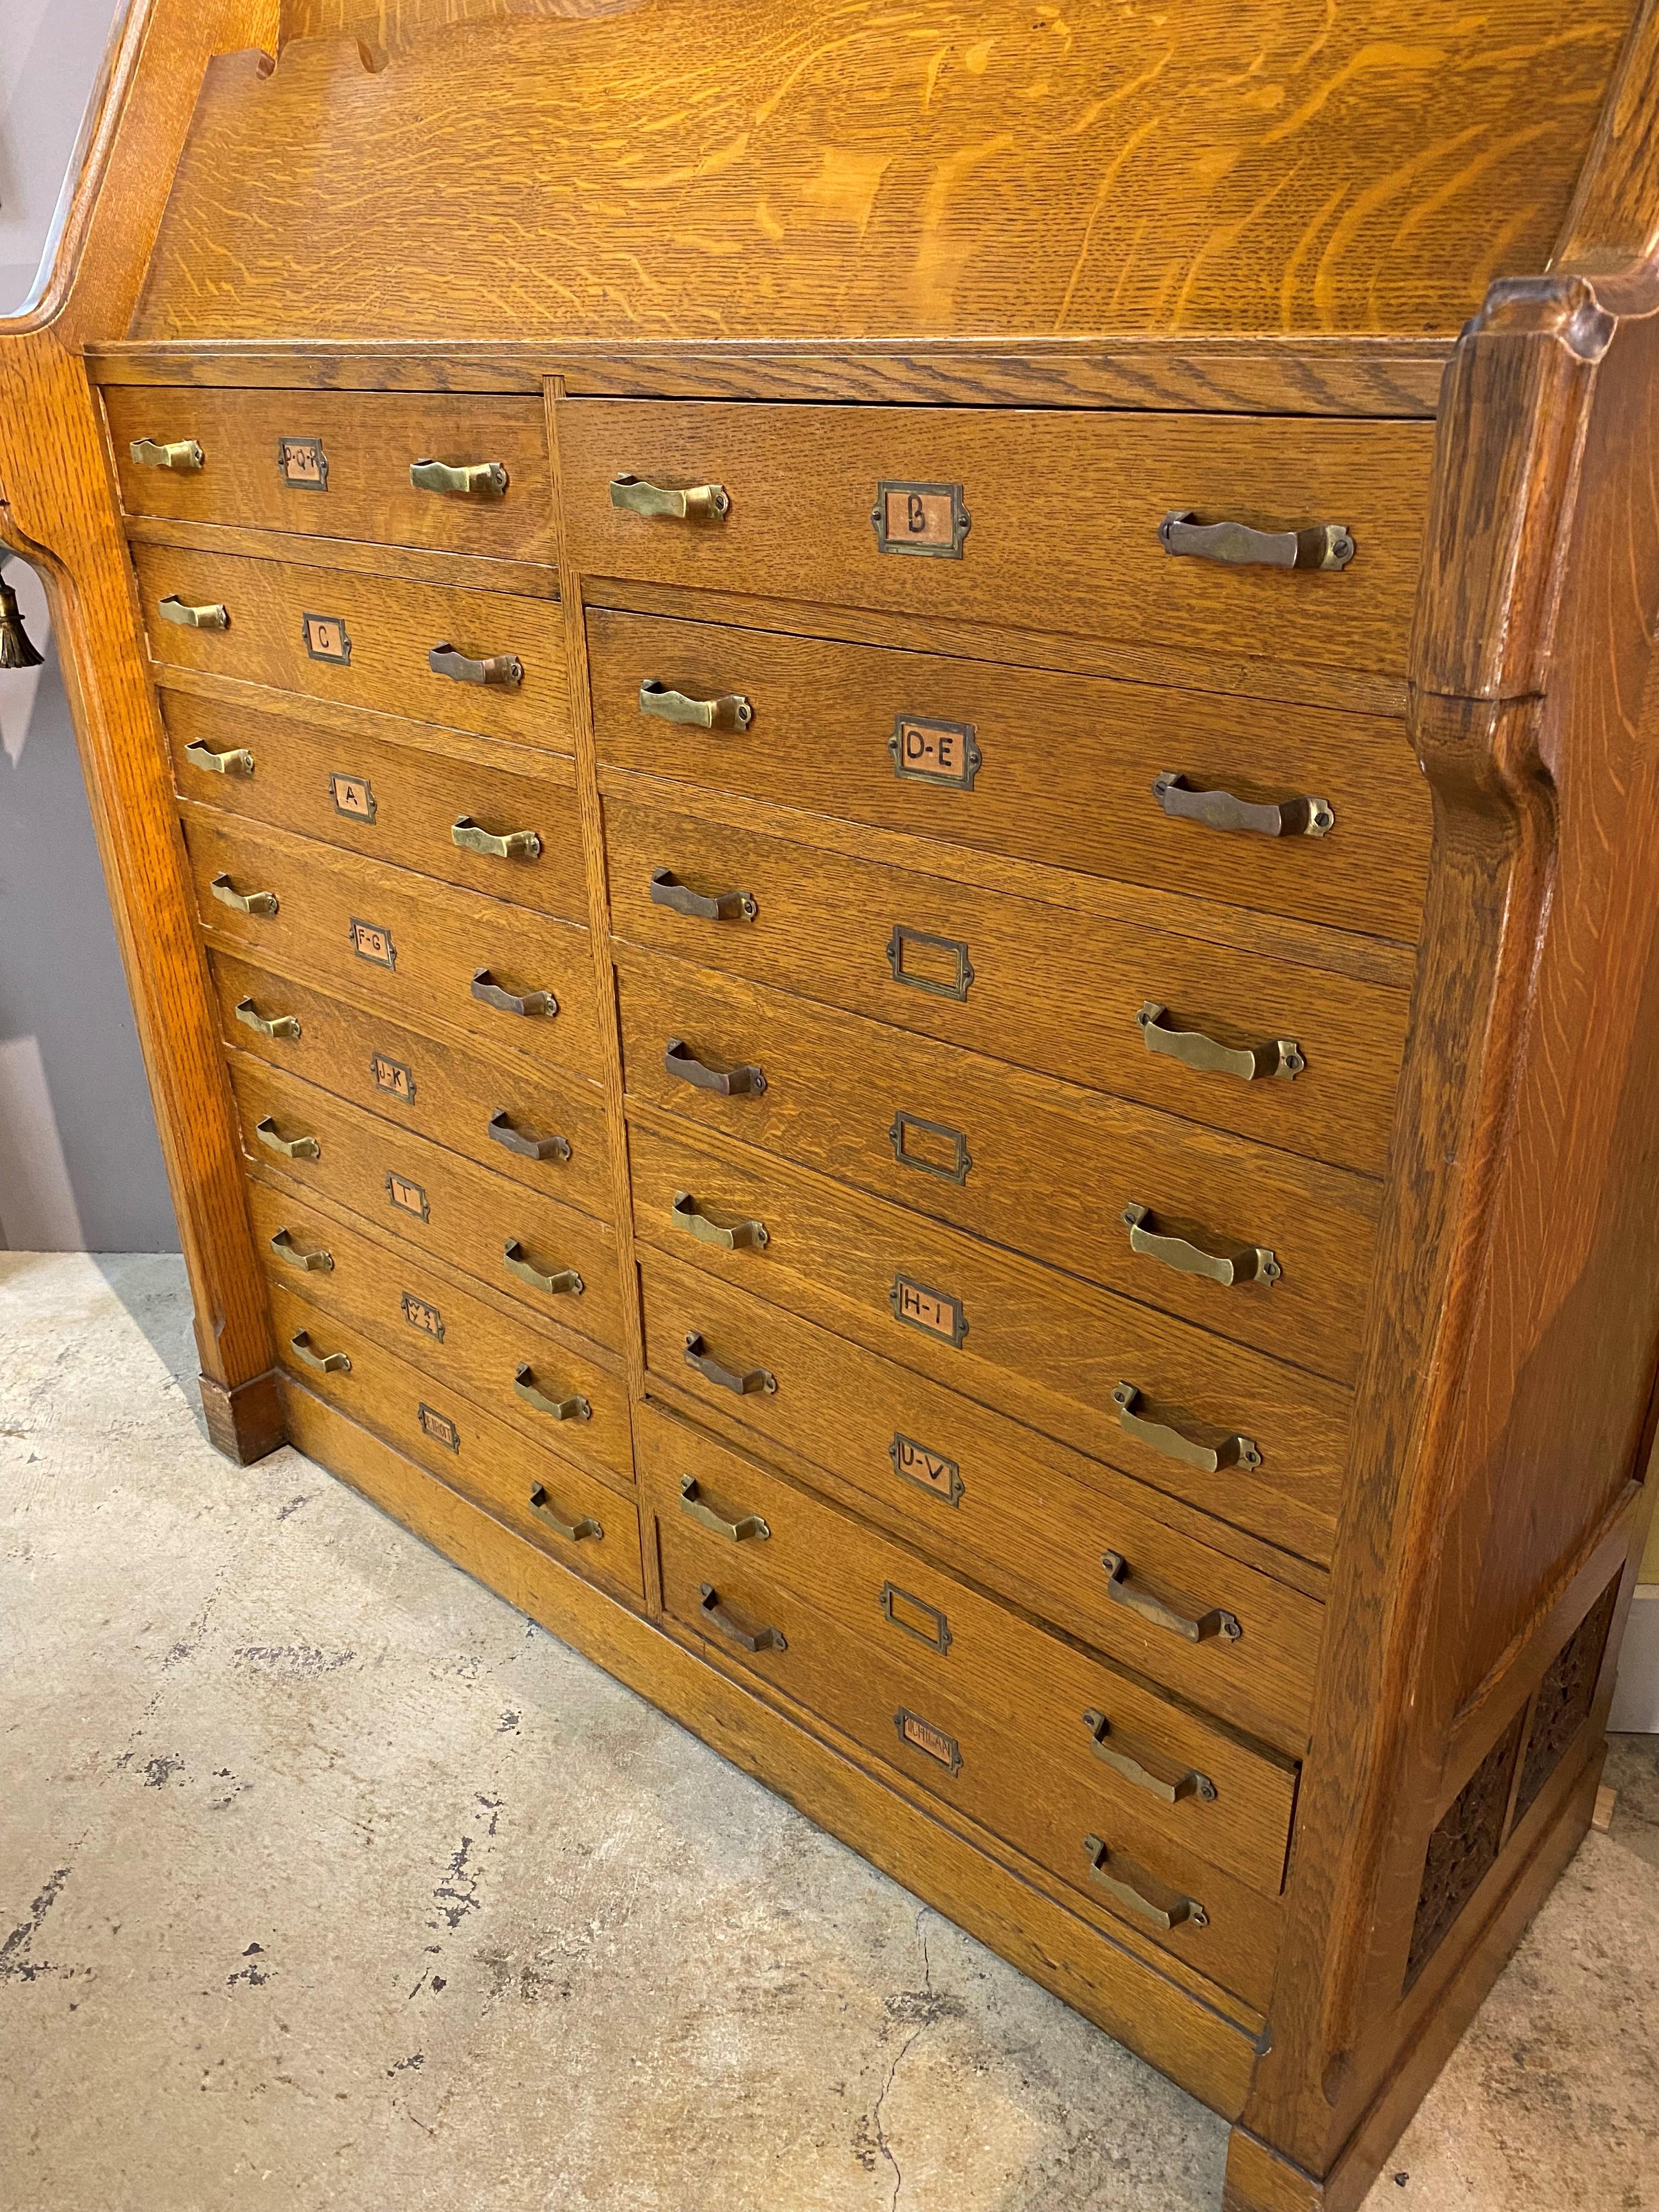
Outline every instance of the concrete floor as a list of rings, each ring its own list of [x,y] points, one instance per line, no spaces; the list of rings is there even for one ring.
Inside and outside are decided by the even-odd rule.
[[[238,1472],[206,1446],[189,1380],[195,1361],[179,1261],[0,1255],[0,1480],[5,1559],[0,1958],[0,2198],[10,2212],[1215,2212],[1225,2148],[1221,2122],[293,1452]],[[1659,2197],[1659,1738],[1614,1744],[1615,1829],[1589,1838],[1367,2201],[1371,2212],[1656,2212]]]

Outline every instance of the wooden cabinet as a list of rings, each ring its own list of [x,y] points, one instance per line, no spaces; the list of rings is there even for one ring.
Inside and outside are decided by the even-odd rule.
[[[956,13],[926,2],[912,27],[728,0],[557,12],[410,0],[360,41],[325,0],[266,10],[142,9],[40,313],[0,325],[6,540],[52,570],[90,785],[191,1268],[211,1432],[244,1461],[290,1438],[744,1764],[1227,2116],[1229,2212],[1350,2212],[1585,1826],[1625,1605],[1643,1547],[1659,1327],[1659,791],[1650,447],[1659,392],[1649,143],[1657,19],[1608,0],[1551,46],[1521,0],[1441,28],[1429,77],[1371,67],[1399,42],[1387,8],[1293,0],[1262,53],[1218,15],[1170,59],[1138,16],[990,8],[963,59]],[[647,97],[695,46],[722,100]],[[408,147],[444,154],[413,191]]]

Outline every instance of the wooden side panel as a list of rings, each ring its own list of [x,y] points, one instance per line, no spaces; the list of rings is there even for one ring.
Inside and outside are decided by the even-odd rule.
[[[1503,0],[1482,11],[1428,15],[1409,0],[1279,0],[1243,15],[1224,0],[1194,0],[1175,15],[976,0],[647,0],[598,15],[474,23],[460,43],[399,5],[381,16],[398,37],[389,57],[368,23],[368,62],[354,36],[294,38],[268,79],[247,54],[212,69],[134,336],[444,338],[567,335],[633,340],[958,333],[1454,330],[1498,273],[1541,267],[1566,210],[1632,12],[1631,0],[1585,0],[1565,19],[1553,0]],[[341,27],[334,9],[286,18],[295,30]]]

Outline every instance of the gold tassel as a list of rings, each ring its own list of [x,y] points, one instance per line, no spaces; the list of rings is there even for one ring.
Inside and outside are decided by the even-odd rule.
[[[19,608],[16,592],[0,578],[0,669],[19,669],[41,665],[44,658],[28,638]]]

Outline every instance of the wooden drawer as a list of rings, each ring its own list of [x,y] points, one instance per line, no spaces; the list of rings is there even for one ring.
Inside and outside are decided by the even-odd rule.
[[[1292,1756],[1305,1748],[1324,1612],[1318,1601],[1230,1555],[1239,1537],[1109,1468],[1083,1460],[1002,1415],[736,1287],[647,1251],[641,1268],[649,1376],[750,1431],[758,1449],[785,1449],[846,1483],[902,1537]],[[685,1364],[684,1347],[689,1336],[751,1353],[775,1376],[777,1389],[734,1396]],[[1102,1562],[1109,1551],[1123,1563],[1115,1581]],[[1224,1633],[1222,1613],[1241,1632]],[[1196,1641],[1182,1627],[1202,1624]]]
[[[393,724],[404,743],[339,737],[297,721],[164,690],[161,696],[179,793],[185,798],[431,875],[484,894],[586,923],[588,911],[574,765],[560,756],[540,756],[524,775],[438,749],[433,732]],[[452,832],[459,820],[500,839],[529,831],[540,849],[495,854],[458,845]]]
[[[846,1515],[768,1475],[752,1461],[645,1409],[639,1419],[641,1480],[656,1514],[665,1612],[1079,1892],[1091,1917],[1126,1920],[1207,1975],[1261,2006],[1267,2001],[1296,1773],[1033,1626]],[[1133,1884],[1152,1911],[1194,1902],[1203,1909],[1165,1930],[1125,1898],[1107,1895],[1091,1880],[1085,1837],[1109,1845],[1115,1875]],[[697,1486],[695,1503],[732,1525],[757,1515],[769,1533],[736,1542],[688,1519],[680,1509],[685,1475]],[[1096,1753],[1095,1727],[1109,1749],[1144,1773],[1139,1785]],[[1153,1791],[1181,1792],[1172,1805]]]
[[[1420,925],[1431,833],[1430,795],[1401,722],[904,652],[593,609],[586,616],[599,757],[620,767],[981,851],[1415,942]],[[1225,831],[1164,812],[1152,788],[1159,775],[1177,775],[1191,792],[1226,792],[1255,807],[1322,799],[1334,826],[1322,836]],[[748,700],[752,718],[746,728],[670,726],[640,711],[644,679],[702,700],[735,694]]]
[[[489,1301],[399,1241],[370,1231],[334,1209],[270,1181],[260,1169],[249,1176],[249,1198],[256,1238],[270,1279],[372,1339],[531,1438],[631,1480],[633,1468],[626,1390],[618,1358],[541,1316]],[[520,1368],[529,1369],[527,1385],[556,1403],[579,1396],[590,1408],[558,1420],[521,1396],[514,1388]],[[325,1254],[332,1265],[301,1266],[300,1255]]]
[[[137,544],[132,551],[152,657],[155,661],[553,750],[572,750],[562,616],[556,599],[470,590],[222,554]],[[428,653],[442,644],[478,662],[500,655],[516,655],[523,673],[518,684],[455,680],[429,669]],[[161,603],[172,597],[188,606],[222,605],[229,620],[224,629],[184,627],[161,617]],[[307,647],[308,634],[337,657],[319,658]]]
[[[641,807],[611,795],[605,804],[612,922],[617,936],[959,1045],[1343,1166],[1377,1172],[1386,1158],[1409,1006],[1404,992],[1160,933]],[[1149,1046],[1139,1015],[1149,1005],[1165,1008],[1159,1030],[1209,1035],[1231,1049],[1261,1050],[1261,1066],[1278,1066],[1276,1040],[1292,1040],[1305,1066],[1292,1079],[1204,1071]],[[756,904],[753,920],[701,921],[651,900],[652,875],[665,868],[700,895],[747,890]]]
[[[628,1095],[835,1176],[1339,1380],[1353,1379],[1380,1195],[1376,1183],[975,1054],[660,957],[627,953],[621,963],[620,1001]],[[725,1096],[701,1087],[665,1049],[675,1040],[703,1067],[759,1066],[765,1090]],[[1261,1250],[1279,1275],[1227,1284],[1184,1271],[1200,1255],[1249,1267]],[[1188,1245],[1166,1258],[1132,1247],[1125,1204],[1148,1208],[1147,1227]]]
[[[270,1285],[270,1310],[282,1364],[308,1389],[380,1435],[446,1483],[568,1565],[621,1588],[635,1604],[644,1598],[638,1512],[633,1501],[570,1459],[531,1443],[517,1431],[389,1352],[364,1334],[314,1309],[305,1298],[275,1283]]]
[[[608,1224],[498,1176],[261,1061],[234,1053],[229,1067],[246,1156],[309,1194],[344,1207],[580,1334],[619,1350],[623,1336],[615,1234]]]
[[[635,1125],[629,1136],[635,1228],[642,1243],[795,1312],[1157,1486],[1169,1488],[1308,1559],[1328,1560],[1351,1409],[1349,1393],[1311,1375],[757,1152],[717,1154]],[[686,1200],[721,1224],[763,1224],[765,1247],[726,1249],[688,1237],[678,1225]],[[735,1376],[772,1368],[766,1346],[709,1339],[705,1354]],[[1189,1455],[1200,1444],[1223,1462],[1206,1480]],[[1113,1395],[1124,1384],[1140,1395],[1125,1413]],[[1239,1462],[1241,1438],[1260,1455],[1259,1467]]]
[[[543,403],[532,396],[150,387],[106,387],[104,397],[125,513],[552,562],[556,557]],[[506,489],[498,496],[418,489],[410,480],[410,465],[428,459],[460,466],[495,461],[506,471]],[[202,450],[200,468],[185,471],[137,464],[130,448],[138,440],[161,445],[192,442]]]
[[[295,1074],[494,1170],[531,1190],[556,1197],[591,1214],[609,1217],[614,1207],[602,1096],[590,1083],[481,1055],[474,1044],[459,1051],[325,994],[249,964],[215,948],[210,954],[210,969],[225,1044]]]
[[[248,824],[187,803],[180,810],[199,914],[204,928],[255,958],[323,987],[345,990],[403,1019],[423,1026],[432,1020],[483,1040],[489,1050],[599,1079],[600,1053],[587,930],[261,825]],[[550,993],[557,1012],[515,1014],[471,995],[480,973],[514,997]],[[212,884],[222,876],[236,896],[273,895],[276,913],[242,913],[215,895]]]
[[[1433,424],[1121,412],[574,400],[558,410],[561,477],[572,556],[584,573],[921,616],[1404,673],[1433,453]],[[1358,550],[1342,570],[1233,567],[1165,553],[1158,528],[1172,511],[1277,532],[1330,523],[1347,526]],[[624,471],[663,486],[722,485],[730,502],[723,521],[644,517],[611,505],[611,482]],[[951,486],[969,519],[957,557],[949,557]],[[911,530],[910,487],[920,488],[925,558]],[[884,553],[872,515],[886,514],[895,549]]]

